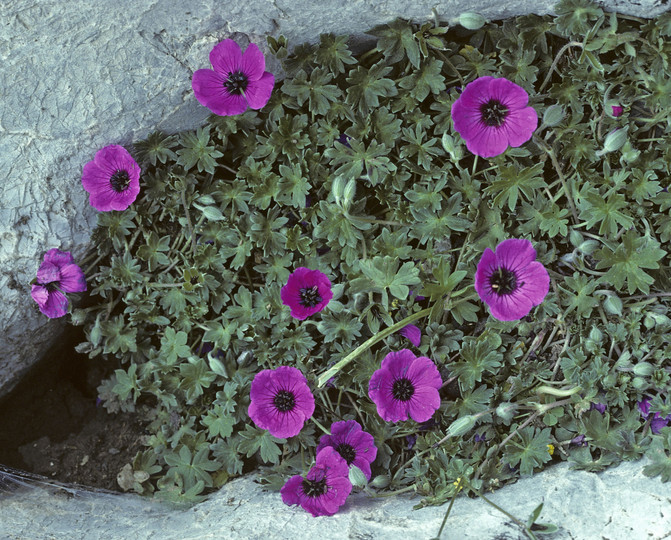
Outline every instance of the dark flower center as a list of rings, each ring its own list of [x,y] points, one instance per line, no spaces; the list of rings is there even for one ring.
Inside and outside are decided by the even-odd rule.
[[[110,183],[114,191],[118,193],[122,192],[127,189],[130,182],[130,178],[128,172],[124,170],[117,169],[111,177]]]
[[[321,496],[325,494],[327,490],[326,477],[319,480],[304,479],[302,483],[302,488],[305,495],[309,497],[314,498]]]
[[[296,401],[294,396],[292,392],[285,390],[278,391],[273,400],[273,403],[277,409],[281,412],[286,412],[290,411],[294,408]]]
[[[322,301],[322,297],[320,295],[318,289],[316,285],[310,288],[301,288],[299,292],[300,296],[299,303],[305,307],[311,308],[318,304]]]
[[[341,443],[334,448],[347,463],[349,466],[353,462],[356,456],[356,452],[352,446],[346,443]]]
[[[58,282],[54,281],[44,285],[42,285],[46,288],[47,292],[52,292],[57,290],[58,288]]]
[[[508,114],[509,109],[498,100],[492,99],[480,106],[481,117],[483,122],[488,126],[500,127],[503,123]]]
[[[517,277],[515,273],[503,267],[499,267],[490,277],[489,282],[493,292],[500,296],[510,294],[518,288]],[[525,285],[523,281],[519,286]]]
[[[240,71],[234,72],[229,72],[227,80],[223,84],[226,89],[227,89],[229,94],[234,95],[242,94],[246,89],[248,85],[249,81],[247,76]]]
[[[395,380],[392,386],[392,395],[394,399],[402,401],[406,401],[410,400],[413,395],[415,391],[414,387],[412,383],[409,379],[405,378],[400,378]]]

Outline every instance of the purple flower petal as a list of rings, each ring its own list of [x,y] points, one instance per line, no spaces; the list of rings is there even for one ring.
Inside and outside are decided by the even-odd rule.
[[[371,470],[370,465],[374,460],[377,454],[377,449],[374,444],[374,440],[373,436],[362,430],[361,425],[357,422],[353,420],[334,422],[331,426],[331,435],[322,435],[316,450],[318,454],[323,449],[327,447],[333,447],[341,456],[347,462],[348,466],[355,465],[362,471],[368,480],[370,480],[371,474]]]
[[[291,316],[297,319],[302,320],[313,314],[323,310],[333,297],[333,293],[331,289],[331,283],[328,277],[318,270],[313,270],[303,267],[299,267],[290,275],[285,286],[281,290],[281,299],[283,304],[289,306],[291,311]]]
[[[265,58],[256,44],[250,44],[243,54],[238,44],[229,38],[216,45],[210,53],[210,59],[213,69],[202,69],[195,71],[192,80],[192,87],[197,100],[215,114],[223,116],[237,115],[243,113],[247,108],[260,109],[268,102],[274,85],[274,76],[265,70]]]
[[[333,515],[345,502],[351,491],[352,487],[348,477],[348,466],[344,459],[331,446],[318,451],[315,465],[308,472],[305,478],[298,475],[290,478],[280,490],[283,502],[288,505],[299,504],[315,517],[322,515]]]
[[[44,261],[40,266],[38,270],[36,275],[38,283],[46,284],[58,281],[60,277],[60,267],[57,265],[47,261]]]
[[[83,165],[82,184],[85,190],[90,193],[90,204],[99,211],[120,210],[125,210],[135,201],[140,190],[139,180],[141,169],[125,148],[117,145],[110,145],[98,151],[93,160]]]
[[[650,411],[650,400],[649,398],[645,398],[638,402],[638,407],[640,412],[643,416],[647,417]]]
[[[530,139],[538,124],[538,116],[535,110],[528,105],[528,94],[523,88],[504,78],[493,78],[485,75],[469,83],[452,106],[451,112],[454,128],[464,140],[469,151],[482,157],[488,158],[501,154],[510,146],[518,147]]]
[[[517,320],[528,314],[533,307],[541,303],[549,291],[550,278],[548,273],[541,263],[535,261],[536,251],[527,239],[509,239],[501,242],[493,253],[489,248],[485,249],[477,267],[475,278],[475,288],[483,302],[487,303],[493,316],[501,321]]]
[[[622,115],[623,111],[623,107],[615,105],[613,105],[612,108],[612,114],[614,117],[618,117]]]
[[[315,406],[314,398],[302,373],[296,368],[288,366],[281,366],[274,370],[263,370],[257,374],[252,382],[250,393],[250,402],[248,413],[253,422],[261,429],[266,429],[274,436],[280,438],[287,438],[297,435],[303,427],[305,420],[312,416]]]
[[[405,349],[401,351],[389,353],[383,361],[380,369],[374,372],[369,383],[369,397],[376,404],[378,413],[385,421],[394,422],[405,420],[409,417],[418,422],[428,421],[440,406],[440,397],[438,391],[442,384],[439,372],[435,365],[429,358],[423,357],[416,358],[412,351]]]
[[[421,330],[417,326],[413,325],[408,325],[403,327],[399,332],[411,342],[415,347],[419,347],[421,340]]]
[[[661,412],[655,412],[653,418],[650,422],[651,432],[654,434],[659,434],[661,431],[661,429],[667,426],[669,422],[669,418],[661,417]]]
[[[251,81],[245,92],[245,97],[250,108],[258,110],[265,106],[269,100],[274,86],[274,74],[267,72],[257,81]]]
[[[60,269],[60,287],[65,292],[83,292],[87,290],[87,287],[84,273],[78,265],[74,264],[69,264]]]

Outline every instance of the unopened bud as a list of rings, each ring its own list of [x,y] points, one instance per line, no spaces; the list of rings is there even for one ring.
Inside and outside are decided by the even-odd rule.
[[[624,145],[627,140],[628,133],[628,127],[624,127],[626,128],[617,129],[610,132],[606,137],[603,148],[597,155],[601,155],[619,150]]]
[[[555,104],[548,107],[544,113],[543,118],[543,123],[549,127],[553,127],[557,125],[562,121],[565,116],[564,109],[559,105]]]
[[[376,488],[383,488],[387,487],[390,483],[390,479],[389,475],[377,475],[370,483],[371,485]]]
[[[647,362],[640,362],[633,367],[633,374],[640,376],[651,376],[654,370],[654,366]]]
[[[362,471],[356,466],[352,465],[349,469],[349,479],[352,485],[358,487],[362,487],[366,486],[368,482],[366,477]]]
[[[469,30],[478,30],[487,22],[485,18],[481,15],[476,13],[462,13],[457,19],[458,24],[465,28]]]
[[[456,420],[448,427],[446,435],[449,437],[454,437],[463,435],[469,431],[475,426],[476,420],[475,416],[471,415],[467,415]]]

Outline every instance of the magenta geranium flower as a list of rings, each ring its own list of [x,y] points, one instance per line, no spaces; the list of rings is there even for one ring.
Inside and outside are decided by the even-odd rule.
[[[140,191],[139,180],[141,169],[126,149],[118,145],[110,145],[103,148],[96,153],[94,159],[83,166],[82,183],[84,188],[90,195],[90,204],[99,211],[126,210],[135,200]]]
[[[68,306],[68,300],[64,292],[83,292],[87,290],[85,275],[79,266],[74,264],[74,260],[70,252],[63,252],[55,248],[48,251],[44,256],[44,261],[37,270],[36,283],[31,286],[31,296],[37,303],[41,312],[50,318],[56,318],[64,316],[67,312]]]
[[[274,84],[274,75],[265,71],[265,58],[256,44],[250,44],[243,54],[238,44],[230,39],[225,39],[213,48],[209,56],[213,69],[201,69],[194,72],[192,80],[192,87],[195,95],[200,104],[208,108],[215,114],[222,116],[238,115],[244,112],[247,108],[260,109],[268,103]]]
[[[372,435],[364,431],[359,423],[353,420],[348,421],[340,421],[334,422],[331,426],[331,435],[322,435],[316,450],[318,454],[323,449],[329,447],[333,447],[346,462],[348,466],[354,465],[358,467],[364,474],[369,481],[372,473],[370,465],[374,460],[377,454],[377,449],[374,443],[374,439]]]
[[[395,422],[406,420],[410,417],[417,422],[424,422],[430,419],[434,413],[440,406],[440,399],[439,392],[442,382],[439,372],[433,361],[426,357],[415,357],[414,353],[407,349],[390,353],[382,360],[381,369],[374,372],[369,383],[369,397],[377,406],[377,410],[382,419],[389,422]]]
[[[267,429],[271,435],[280,438],[285,438],[297,435],[303,427],[305,421],[312,416],[315,406],[314,398],[308,386],[306,378],[297,368],[286,366],[281,366],[274,370],[263,370],[257,374],[252,382],[250,394],[251,402],[248,409],[248,413],[253,422],[262,429]]]
[[[421,340],[421,332],[420,328],[411,324],[407,325],[400,330],[399,329],[399,333],[408,339],[415,347],[419,347]]]
[[[509,146],[518,147],[530,139],[538,123],[538,114],[528,103],[529,96],[523,88],[504,78],[495,78],[485,75],[469,83],[452,106],[451,113],[455,129],[464,140],[469,151],[484,158],[496,156],[504,152]]]
[[[327,276],[318,270],[313,270],[303,267],[299,267],[290,275],[286,284],[281,290],[281,299],[283,304],[291,307],[291,316],[297,319],[302,320],[313,314],[322,310],[329,302],[333,297],[330,280]]]
[[[532,307],[540,304],[549,291],[550,278],[547,271],[540,262],[535,261],[536,252],[529,240],[523,239],[507,239],[498,244],[494,253],[488,247],[480,258],[475,276],[475,288],[482,300],[489,306],[492,316],[503,321],[517,320],[528,314]]]
[[[352,489],[349,479],[349,469],[347,463],[333,447],[327,447],[317,452],[316,463],[308,472],[305,478],[300,475],[296,475],[290,478],[280,490],[283,502],[288,505],[299,504],[314,517],[335,514],[345,502]]]

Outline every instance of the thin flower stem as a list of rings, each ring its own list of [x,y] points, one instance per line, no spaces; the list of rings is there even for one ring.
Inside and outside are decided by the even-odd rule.
[[[529,528],[522,522],[514,516],[484,496],[480,491],[475,488],[467,481],[465,481],[466,485],[470,489],[479,497],[487,503],[505,515],[512,520],[521,527],[530,539],[535,540],[538,539]]]
[[[453,70],[460,82],[462,87],[466,86],[465,82],[463,78],[457,69],[447,56],[440,51],[434,48],[435,53]]]
[[[189,232],[191,239],[192,254],[195,257],[197,251],[195,235],[193,229],[191,222],[190,215],[188,207],[186,200],[185,191],[183,188],[181,191],[181,201],[183,205],[185,212],[186,219]]]
[[[312,422],[316,424],[325,434],[330,435],[331,435],[330,431],[323,426],[313,415],[311,418]]]
[[[379,498],[388,497],[409,492],[414,490],[414,484],[398,490],[382,493],[381,494],[373,493],[369,493],[370,496],[374,498]]]
[[[105,255],[101,254],[88,266],[84,272],[85,276],[89,274],[89,273],[100,261],[103,257]]]
[[[345,394],[352,406],[355,410],[360,420],[362,425],[365,425],[365,420],[358,407],[356,403],[349,394],[348,392],[345,392]]]
[[[582,43],[574,41],[571,41],[565,45],[560,49],[555,57],[546,77],[539,89],[537,93],[541,93],[545,87],[549,82],[556,67],[558,63],[565,51],[572,47],[580,47],[582,50],[584,47]]]
[[[408,324],[430,314],[432,308],[426,308],[409,316],[397,323],[379,332],[367,340],[353,351],[329,369],[318,378],[318,387],[322,387],[328,380],[339,372],[347,365],[362,353],[386,337],[396,332]]]
[[[659,297],[671,297],[671,292],[660,292],[658,293],[654,293],[646,295],[638,295],[623,297],[622,300],[639,299],[649,299]]]
[[[148,287],[157,288],[171,288],[182,287],[184,283],[164,283],[152,282],[148,282],[144,284]]]
[[[558,177],[562,185],[562,190],[567,198],[575,223],[579,223],[579,219],[575,205],[571,194],[566,183],[564,175],[555,155],[554,151],[541,140],[537,138],[534,139],[540,147],[548,154],[555,169],[558,175]]]
[[[440,538],[441,535],[447,520],[457,496],[460,491],[463,480],[460,476],[457,485],[456,490],[451,498],[450,503],[447,509],[439,530],[436,538]]]
[[[364,222],[378,224],[394,226],[403,226],[404,224],[400,222],[396,221],[380,220],[372,218],[368,218],[362,217],[357,216],[356,219]]]
[[[232,173],[232,174],[237,175],[237,171],[233,169],[225,164],[221,163],[218,163],[218,167],[219,166],[227,170]]]

